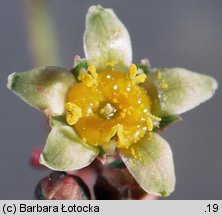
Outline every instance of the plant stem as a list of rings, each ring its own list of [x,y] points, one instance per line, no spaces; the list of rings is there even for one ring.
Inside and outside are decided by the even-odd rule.
[[[60,63],[59,57],[57,35],[55,31],[53,19],[51,12],[49,9],[49,1],[43,0],[23,0],[24,4],[25,11],[26,17],[27,28],[29,44],[29,49],[31,53],[34,66],[53,65],[59,65]]]

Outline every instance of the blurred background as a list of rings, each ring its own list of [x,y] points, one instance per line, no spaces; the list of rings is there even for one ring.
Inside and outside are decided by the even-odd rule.
[[[222,58],[222,1],[210,0],[169,0],[165,1],[159,0],[127,0],[123,1],[115,0],[110,1],[106,0],[97,1],[93,0],[45,0],[41,11],[36,4],[36,0],[0,0],[0,25],[1,29],[0,38],[0,114],[1,121],[0,130],[0,199],[33,199],[34,188],[40,179],[47,175],[49,171],[36,170],[31,168],[28,161],[33,147],[44,145],[48,131],[47,124],[41,113],[31,108],[6,88],[7,78],[10,73],[24,71],[41,64],[54,65],[59,65],[66,68],[71,68],[73,64],[73,57],[77,54],[83,57],[82,39],[85,22],[85,15],[90,5],[97,4],[112,8],[127,27],[131,36],[135,64],[144,57],[148,57],[152,67],[171,67],[178,66],[210,75],[216,78],[220,86],[222,79],[222,72],[221,68]],[[183,121],[177,123],[164,131],[162,135],[171,145],[174,157],[177,180],[175,192],[168,199],[222,199],[222,193],[222,109],[222,99],[221,88],[211,100],[195,109],[182,115]],[[44,16],[47,7],[53,18],[43,27],[38,27],[38,21]],[[42,41],[47,24],[52,32],[53,39],[49,40],[45,34],[46,45]],[[54,44],[54,50],[47,49],[50,44]],[[46,48],[40,57],[41,46]],[[36,44],[36,52],[31,51]],[[34,26],[29,23],[36,22]],[[34,57],[39,59],[37,62]]]

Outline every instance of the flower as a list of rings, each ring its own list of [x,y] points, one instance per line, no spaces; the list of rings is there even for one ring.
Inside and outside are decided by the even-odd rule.
[[[175,177],[172,153],[169,144],[157,134],[159,130],[180,119],[179,114],[189,110],[212,97],[217,87],[217,81],[209,76],[200,74],[181,68],[151,69],[147,61],[143,59],[139,65],[132,64],[132,53],[130,37],[125,27],[111,9],[105,9],[100,6],[91,6],[86,17],[86,27],[84,35],[84,43],[85,59],[76,56],[74,66],[70,71],[62,68],[49,66],[33,69],[27,72],[10,74],[7,87],[33,107],[44,112],[48,119],[52,128],[40,158],[39,162],[53,170],[62,171],[76,170],[87,166],[100,154],[113,154],[118,152],[129,171],[141,187],[147,192],[154,195],[168,196],[175,188]]]

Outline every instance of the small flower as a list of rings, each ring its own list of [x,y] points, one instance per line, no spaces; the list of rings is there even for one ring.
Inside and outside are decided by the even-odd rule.
[[[175,178],[172,152],[167,142],[155,132],[180,119],[179,114],[189,110],[212,97],[217,87],[217,82],[212,77],[192,72],[182,68],[158,69],[151,69],[147,60],[142,60],[140,65],[132,64],[132,52],[129,34],[124,26],[111,9],[105,9],[100,6],[92,6],[88,11],[84,36],[84,48],[86,59],[76,56],[74,66],[70,71],[57,67],[43,67],[20,73],[14,73],[9,76],[8,87],[30,105],[45,113],[50,122],[52,129],[47,140],[39,162],[53,170],[62,171],[68,171],[80,169],[87,166],[98,156],[102,154],[119,154],[129,171],[141,187],[149,194],[167,196],[175,189]]]

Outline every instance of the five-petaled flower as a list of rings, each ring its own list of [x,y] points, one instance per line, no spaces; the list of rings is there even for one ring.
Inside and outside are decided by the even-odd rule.
[[[67,171],[80,169],[90,164],[98,155],[118,153],[128,169],[142,188],[150,194],[167,196],[174,190],[175,178],[172,152],[167,142],[155,132],[180,118],[178,115],[196,106],[213,96],[218,84],[211,76],[203,75],[180,68],[162,69],[151,69],[147,61],[143,59],[139,65],[132,64],[132,52],[129,34],[124,26],[111,9],[105,9],[100,6],[92,6],[88,11],[84,36],[84,48],[86,59],[76,56],[74,66],[70,71],[57,67],[43,67],[20,73],[14,73],[9,76],[8,87],[30,105],[44,112],[49,120],[52,129],[47,139],[45,147],[40,158],[40,162],[51,169],[61,171]]]

